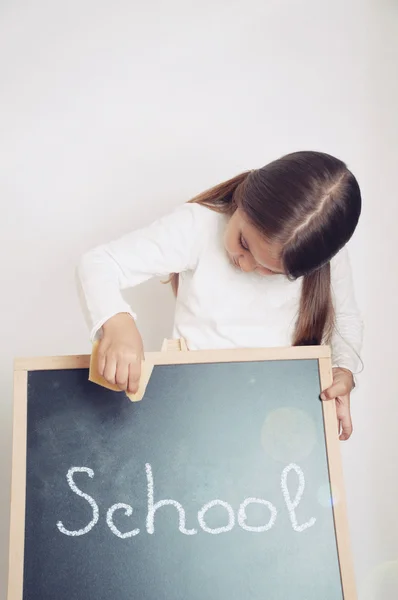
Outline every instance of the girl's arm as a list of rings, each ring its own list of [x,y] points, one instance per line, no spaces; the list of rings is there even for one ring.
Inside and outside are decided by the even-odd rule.
[[[354,290],[352,274],[348,252],[345,247],[331,262],[331,276],[332,294],[335,311],[335,326],[331,342],[332,352],[333,366],[345,369],[349,371],[353,374],[357,374],[361,368],[361,361],[360,354],[362,346],[363,334],[363,322],[356,301]]]
[[[335,330],[331,341],[333,362],[333,383],[331,387],[323,392],[321,396],[323,400],[336,400],[336,409],[339,433],[341,441],[349,439],[353,430],[350,409],[350,395],[354,385],[354,374],[358,373],[361,364],[360,353],[362,344],[363,330],[362,320],[356,303],[354,291],[350,264],[347,250],[343,249],[332,261],[332,271],[331,275],[333,300],[335,309]]]
[[[135,322],[135,315],[122,297],[121,290],[135,286],[155,276],[166,276],[170,273],[180,273],[195,267],[207,228],[202,226],[209,211],[204,207],[192,204],[186,204],[170,214],[156,221],[148,227],[130,233],[117,240],[89,251],[82,257],[77,270],[78,280],[84,308],[89,322],[92,341],[102,331],[98,352],[98,371],[109,383],[118,385],[120,389],[135,393],[138,388],[143,357],[143,345],[141,336]]]

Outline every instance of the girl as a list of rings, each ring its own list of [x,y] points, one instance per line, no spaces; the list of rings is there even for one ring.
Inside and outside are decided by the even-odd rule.
[[[353,374],[357,371],[362,337],[362,325],[354,297],[349,261],[345,247],[357,225],[361,210],[361,193],[356,179],[343,162],[327,154],[307,151],[290,154],[259,169],[243,173],[205,192],[149,226],[86,253],[80,261],[78,272],[91,323],[91,340],[101,336],[98,369],[107,381],[131,392],[137,391],[143,352],[143,345],[134,314],[121,296],[121,290],[137,285],[153,276],[170,276],[173,289],[177,297],[173,336],[185,338],[189,349],[332,344],[334,384],[321,395],[323,399],[336,399],[341,440],[346,440],[351,436],[350,394],[354,386]]]

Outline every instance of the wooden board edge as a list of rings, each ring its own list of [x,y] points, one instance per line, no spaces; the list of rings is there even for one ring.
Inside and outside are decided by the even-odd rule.
[[[325,358],[330,358],[330,348],[326,346],[302,346],[298,347],[253,348],[243,349],[203,350],[185,352],[180,350],[151,352],[145,354],[145,358],[151,364],[156,365],[217,363],[218,362],[240,362],[270,360],[292,360],[296,359],[309,360]],[[36,357],[26,358],[17,358],[14,363],[14,370],[19,371],[25,371],[90,368],[90,355],[77,355],[74,356]]]
[[[25,511],[26,489],[26,459],[27,429],[27,397],[28,375],[26,371],[15,371],[14,376],[14,393],[13,416],[12,445],[11,503],[9,541],[8,595],[6,600],[22,600],[23,596],[24,546],[25,538]]]
[[[14,371],[25,371],[48,370],[89,368],[90,362],[90,355],[67,355],[69,356],[28,357],[16,358],[14,361]]]
[[[336,408],[335,401],[322,401],[326,445],[329,473],[333,502],[333,510],[335,530],[339,561],[344,600],[357,600],[357,595],[354,568],[351,551],[344,481],[339,437],[336,416]],[[333,381],[332,367],[331,360],[324,358],[319,358],[319,372],[322,391],[328,388]]]

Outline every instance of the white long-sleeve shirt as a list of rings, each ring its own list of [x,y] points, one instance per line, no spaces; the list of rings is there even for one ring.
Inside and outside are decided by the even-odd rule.
[[[126,312],[137,317],[121,295],[121,290],[133,287],[155,276],[167,277],[171,273],[180,273],[179,289],[176,305],[173,337],[185,339],[190,350],[244,347],[270,347],[291,345],[299,307],[302,279],[291,282],[283,275],[261,276],[255,273],[244,273],[230,263],[223,245],[223,238],[227,217],[198,204],[187,203],[152,224],[92,250],[83,255],[78,267],[78,274],[87,306],[91,329],[91,341],[96,338],[104,322],[117,313]],[[362,323],[354,295],[351,271],[347,250],[343,249],[331,262],[332,292],[336,316],[336,325],[332,340],[333,364],[358,373],[360,364],[359,354],[362,342]]]

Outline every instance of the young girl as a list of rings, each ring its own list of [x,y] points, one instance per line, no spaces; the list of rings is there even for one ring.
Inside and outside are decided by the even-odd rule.
[[[327,154],[306,151],[290,154],[263,167],[237,176],[205,192],[149,226],[86,253],[79,264],[78,273],[91,321],[91,339],[101,338],[99,350],[99,371],[107,381],[131,392],[137,391],[143,352],[143,345],[134,314],[121,296],[121,290],[137,285],[154,276],[169,276],[177,298],[173,336],[184,338],[190,350],[218,348],[332,344],[334,384],[322,394],[323,399],[336,399],[341,440],[346,440],[351,436],[350,394],[354,386],[353,374],[357,372],[362,338],[362,325],[354,297],[349,261],[345,247],[357,225],[361,210],[361,193],[356,179],[343,162]]]

